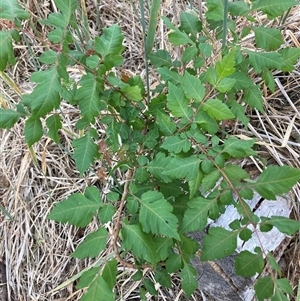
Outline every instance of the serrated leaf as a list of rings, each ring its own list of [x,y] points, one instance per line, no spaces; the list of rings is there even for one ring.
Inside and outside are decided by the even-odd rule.
[[[173,83],[174,84],[181,84],[182,82],[182,75],[176,72],[171,70],[168,68],[162,67],[164,68],[158,68],[157,71],[161,76],[162,80],[167,81],[169,81]]]
[[[271,71],[267,69],[266,69],[264,70],[263,70],[262,74],[262,78],[267,86],[270,90],[270,91],[274,93],[275,91],[275,82],[274,77]]]
[[[203,177],[203,174],[200,169],[199,172],[197,174],[196,178],[193,179],[188,182],[190,193],[190,198],[192,198],[199,190]]]
[[[48,219],[54,220],[58,222],[67,223],[72,225],[76,225],[78,227],[85,227],[92,219],[95,213],[100,207],[101,200],[97,201],[91,200],[87,198],[82,194],[78,193],[73,194],[65,200],[59,203],[57,203],[48,216]]]
[[[229,231],[224,229],[220,227],[211,227],[209,230],[209,234],[204,237],[203,242],[203,246],[201,254],[201,260],[205,261],[219,259],[232,254],[235,250],[237,246],[237,239],[238,231]]]
[[[182,30],[188,34],[191,34],[195,36],[202,30],[202,24],[197,15],[184,11],[183,10],[180,14],[180,30]]]
[[[168,135],[172,135],[176,130],[176,125],[171,119],[168,115],[160,112],[158,112],[156,118],[160,131],[164,134],[168,136]]]
[[[57,143],[59,143],[59,136],[58,132],[62,127],[62,125],[61,120],[59,115],[50,115],[46,120],[46,124],[48,128],[49,129],[48,134],[51,139]]]
[[[0,19],[4,19],[14,21],[18,18],[21,19],[28,19],[30,16],[30,14],[21,7],[17,0],[1,0],[0,5]]]
[[[286,278],[282,278],[280,279],[275,279],[276,283],[280,289],[284,292],[288,294],[293,294],[293,289],[291,285],[289,280]]]
[[[155,68],[162,67],[171,67],[172,65],[172,60],[170,55],[168,51],[160,49],[156,52],[149,54],[149,58],[151,63]]]
[[[74,159],[76,164],[76,167],[79,171],[81,176],[86,170],[87,170],[94,161],[98,154],[98,148],[97,144],[94,143],[93,139],[95,136],[95,134],[93,130],[89,130],[86,134],[86,135],[80,138],[73,140],[72,145],[75,149],[73,156]]]
[[[123,51],[124,47],[122,44],[123,42],[124,37],[120,28],[118,25],[115,24],[111,26],[103,29],[103,35],[100,37],[96,37],[95,40],[95,50],[101,54],[103,58],[104,57],[110,54],[119,54]]]
[[[76,9],[78,4],[76,0],[55,0],[55,3],[64,16],[65,18],[65,20],[69,20],[71,16],[72,16]]]
[[[166,262],[166,269],[168,273],[173,273],[177,272],[180,268],[182,263],[182,259],[181,259],[180,255],[176,254],[171,254],[173,255],[170,255]]]
[[[141,206],[139,216],[139,220],[141,224],[143,230],[147,233],[151,231],[154,234],[162,235],[168,237],[174,238],[180,240],[177,230],[178,225],[178,221],[175,215],[171,213],[173,209],[172,205],[165,199],[162,193],[155,191],[148,191],[141,196]]]
[[[210,134],[212,135],[216,134],[219,129],[219,126],[215,119],[209,116],[206,112],[202,111],[199,111],[196,116],[195,118],[195,122],[200,125],[199,126]]]
[[[229,76],[234,73],[235,69],[235,59],[236,51],[234,47],[228,54],[224,56],[221,60],[217,61],[216,65],[216,69],[217,75],[219,81],[224,78]]]
[[[190,149],[191,145],[190,141],[186,138],[183,138],[179,136],[169,136],[168,138],[167,136],[161,146],[161,148],[165,149],[176,154],[180,153],[181,152],[188,152]]]
[[[274,294],[271,299],[271,301],[290,301],[278,287],[275,287]]]
[[[198,198],[194,198],[188,202],[189,209],[185,211],[181,226],[180,227],[180,232],[185,233],[195,231],[200,231],[204,229],[207,223],[207,221],[208,213],[212,205],[212,200],[201,197],[196,197]]]
[[[211,189],[214,188],[219,179],[221,175],[220,171],[217,169],[215,169],[208,174],[203,177],[201,185],[201,190],[203,193],[207,192]]]
[[[13,40],[11,35],[12,31],[0,31],[0,50],[1,48],[0,57],[0,71],[4,71],[5,67],[6,69],[7,64],[11,64],[11,65],[15,64],[15,59],[14,52],[12,44]],[[0,13],[1,15],[1,11]]]
[[[183,84],[182,88],[184,93],[187,98],[191,99],[195,99],[195,101],[199,102],[204,98],[205,92],[205,88],[204,86],[199,79],[194,76],[190,75],[187,71],[184,75],[183,80]]]
[[[255,41],[258,47],[259,47],[267,51],[277,50],[284,42],[282,36],[281,32],[279,29],[273,28],[266,28],[265,26],[262,26],[258,27],[253,27],[253,30],[255,34]]]
[[[213,47],[209,44],[205,43],[199,43],[199,49],[202,54],[207,57],[211,56],[212,48]]]
[[[117,267],[117,261],[118,260],[114,259],[107,262],[103,270],[101,275],[105,281],[108,285],[111,290],[113,290],[116,283]]]
[[[245,109],[242,105],[238,103],[234,100],[229,100],[227,103],[233,113],[237,118],[237,119],[241,121],[246,128],[248,124],[249,123],[249,119],[245,114]]]
[[[26,120],[24,132],[25,134],[25,139],[29,147],[33,145],[35,142],[39,141],[43,134],[43,130],[41,121],[39,120],[41,119],[34,119],[30,118]]]
[[[298,4],[298,2],[293,0],[287,0],[283,1],[279,0],[258,0],[253,3],[252,10],[262,11],[263,13],[267,14],[269,18],[274,18],[278,16],[280,16],[287,10],[293,6]]]
[[[189,119],[192,117],[193,113],[192,109],[189,105],[190,100],[186,98],[181,88],[180,88],[176,86],[171,83],[170,82],[168,86],[169,88],[169,92],[167,98],[167,106],[168,108],[175,117],[183,117],[187,119]]]
[[[239,234],[239,238],[244,241],[249,241],[247,240],[251,239],[253,233],[250,229],[246,228],[245,228],[241,230]]]
[[[155,278],[156,282],[157,282],[163,286],[167,288],[171,288],[172,286],[171,278],[170,274],[166,271],[166,269],[155,270]]]
[[[52,64],[57,60],[58,54],[58,53],[50,49],[50,50],[43,52],[39,58],[40,62],[44,63],[45,64]]]
[[[145,278],[143,282],[142,280],[142,282],[146,289],[149,294],[153,296],[157,296],[158,294],[153,282],[148,278],[146,278],[146,280]]]
[[[114,301],[115,299],[115,295],[112,290],[102,276],[103,275],[98,275],[93,281],[90,285],[86,293],[82,296],[80,300],[83,301]]]
[[[163,261],[166,260],[166,259],[172,250],[173,244],[173,240],[172,238],[160,237],[156,237],[154,242],[155,242],[157,256],[159,261]]]
[[[121,88],[121,91],[125,96],[127,98],[134,101],[138,101],[142,100],[141,89],[140,87],[136,86],[126,86]]]
[[[115,213],[115,207],[111,204],[103,204],[100,208],[98,214],[99,219],[102,224],[106,223],[112,220],[112,218]]]
[[[259,278],[257,281],[254,287],[256,294],[257,297],[259,301],[262,301],[269,298],[273,295],[274,287],[274,283],[272,277],[268,276],[262,278]]]
[[[256,275],[256,273],[261,273],[264,267],[264,259],[262,255],[262,253],[254,254],[246,250],[241,252],[235,257],[235,270],[238,276],[239,275],[245,277],[251,277]]]
[[[195,269],[191,264],[187,263],[186,263],[180,273],[182,289],[183,289],[188,299],[197,288],[198,286],[198,282],[196,279],[196,277],[197,273]]]
[[[81,114],[88,122],[94,122],[94,118],[98,116],[101,109],[106,108],[104,104],[101,105],[99,84],[94,76],[90,72],[89,74],[84,75],[80,81],[80,88],[76,91],[75,98],[78,102]]]
[[[296,233],[294,232],[300,231],[300,222],[286,217],[280,216],[272,216],[269,220],[268,218],[267,224],[270,224],[276,227],[279,231],[288,235],[293,235]]]
[[[157,179],[162,181],[163,182],[168,183],[172,181],[170,177],[169,177],[163,173],[165,170],[165,166],[169,163],[171,159],[170,157],[166,157],[164,153],[158,152],[154,159],[154,160],[149,163],[147,167],[150,173]]]
[[[296,64],[300,56],[300,49],[294,47],[292,48],[288,47],[290,48],[285,48],[279,51],[280,54],[282,55],[284,63],[283,64],[281,68],[282,71],[287,72],[293,71],[295,67],[294,65]]]
[[[244,1],[239,1],[235,2],[228,2],[228,9],[229,13],[233,16],[242,16],[247,14],[250,12],[250,8],[249,3],[245,3]]]
[[[182,55],[182,58],[181,59],[183,63],[187,63],[191,61],[197,56],[198,50],[196,46],[191,46],[187,47],[184,51]]]
[[[235,117],[233,113],[230,110],[227,105],[220,100],[218,99],[209,99],[204,103],[202,107],[203,111],[207,112],[207,113],[209,116],[218,120],[224,120],[231,119]]]
[[[252,188],[256,190],[261,196],[269,200],[275,200],[277,195],[288,193],[292,188],[300,179],[300,170],[296,168],[288,167],[290,166],[270,166],[263,171],[255,183],[252,184]]]
[[[206,3],[208,10],[206,13],[206,15],[207,19],[215,21],[219,21],[223,20],[224,12],[224,4],[222,0],[211,0]]]
[[[223,168],[224,172],[230,181],[234,183],[239,182],[249,177],[248,173],[243,169],[240,166],[229,163],[227,163],[224,169]]]
[[[199,170],[199,165],[201,160],[196,156],[189,156],[191,157],[181,158],[172,158],[165,168],[164,175],[171,177],[175,179],[181,179],[188,178],[186,179],[191,180],[196,177]]]
[[[248,104],[251,108],[255,108],[262,112],[264,111],[263,107],[263,103],[262,92],[259,87],[259,86],[256,85],[254,84],[245,89],[243,101]]]
[[[249,56],[249,60],[251,64],[256,72],[261,73],[263,68],[272,69],[279,69],[279,71],[284,63],[284,62],[281,54],[277,52],[255,52],[248,50],[246,50],[246,52]]]
[[[231,137],[227,139],[226,139],[224,143],[224,148],[222,152],[229,153],[232,157],[237,158],[241,158],[249,156],[254,156],[257,154],[256,153],[252,148],[254,144],[254,140],[242,140],[235,137]]]
[[[108,238],[108,234],[107,230],[103,228],[99,228],[98,230],[87,235],[83,242],[80,243],[73,253],[72,256],[73,257],[81,259],[88,258],[88,257],[93,258],[97,257],[100,253],[102,251],[105,249],[107,240]]]
[[[60,86],[59,76],[55,68],[51,68],[44,71],[40,71],[33,73],[30,80],[38,83],[30,95],[32,112],[32,116],[35,118],[39,118],[44,116],[55,108],[58,108],[60,103],[60,96],[58,91],[60,91]]]
[[[0,128],[6,128],[8,129],[12,127],[19,119],[22,115],[22,114],[16,111],[9,109],[4,109],[0,108]]]
[[[237,91],[241,90],[246,89],[250,86],[253,85],[253,82],[251,78],[245,73],[241,71],[236,71],[238,72],[235,72],[229,77],[235,80],[235,84],[234,87],[236,91]]]
[[[235,79],[231,78],[224,78],[216,84],[216,88],[219,92],[224,93],[225,93],[231,90],[235,84]]]
[[[82,273],[81,277],[80,278],[79,282],[76,286],[76,289],[82,289],[89,286],[92,282],[99,271],[99,267],[93,267],[95,268],[90,268],[90,269]]]
[[[133,254],[137,257],[145,260],[153,264],[156,262],[155,245],[151,235],[143,232],[139,224],[131,225],[123,225],[121,232],[124,239],[123,244],[127,251],[132,250]]]

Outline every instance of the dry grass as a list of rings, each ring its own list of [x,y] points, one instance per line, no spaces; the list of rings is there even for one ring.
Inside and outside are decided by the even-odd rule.
[[[71,106],[63,104],[64,117],[61,144],[58,146],[45,137],[30,150],[26,146],[24,138],[24,122],[20,121],[10,130],[0,130],[0,235],[2,239],[0,253],[6,266],[8,285],[8,300],[22,301],[29,300],[79,300],[82,292],[75,289],[76,282],[68,281],[71,277],[76,278],[84,268],[98,264],[102,259],[111,254],[111,250],[106,250],[95,260],[78,261],[69,256],[89,232],[98,227],[95,221],[84,229],[77,229],[71,226],[58,224],[46,218],[54,203],[64,199],[74,192],[82,192],[87,185],[94,184],[105,194],[109,189],[110,181],[105,185],[98,180],[96,167],[81,179],[70,156],[72,150],[71,141],[75,123],[79,112]],[[250,124],[248,129],[236,128],[233,134],[259,138],[259,152],[261,160],[272,160],[279,164],[286,164],[300,168],[300,104],[299,75],[300,69],[296,65],[296,70],[290,74],[276,74],[276,91],[272,94],[265,90],[265,115],[255,111],[249,112]],[[55,7],[52,0],[23,0],[24,6],[31,11],[32,18],[24,23],[30,47],[24,42],[15,46],[18,57],[18,64],[7,72],[8,76],[13,79],[15,86],[9,85],[8,81],[1,80],[0,85],[1,104],[15,104],[20,101],[19,90],[29,93],[33,87],[29,81],[30,75],[41,67],[37,58],[44,48],[42,42],[46,35],[46,29],[37,23],[37,19],[46,17]],[[125,63],[124,68],[135,74],[144,73],[141,25],[135,10],[139,11],[138,1],[119,0],[101,1],[99,16],[97,16],[94,1],[79,1],[85,3],[91,36],[99,35],[99,30],[105,25],[119,23],[126,37]],[[285,254],[285,273],[296,287],[299,281],[300,261],[298,236],[296,237]],[[117,289],[121,296],[120,300],[139,300],[138,283],[133,283],[130,279],[133,271],[120,268]],[[287,20],[284,29],[286,44],[299,47],[300,10],[293,10]],[[180,280],[174,274],[172,291],[158,287],[159,296],[147,300],[186,300],[180,288]],[[176,22],[180,10],[188,7],[190,1],[176,0],[165,0],[160,15],[166,15]],[[179,49],[171,49],[167,42],[165,29],[159,23],[156,45],[171,50],[175,58],[179,53]],[[294,188],[295,201],[293,213],[295,219],[299,219],[300,184]],[[189,300],[202,300],[201,294],[197,292]],[[254,160],[255,168],[261,169],[263,164],[258,160]],[[191,3],[198,9],[201,0]],[[253,38],[244,41],[246,46],[251,44]],[[72,70],[75,78],[81,70]],[[99,135],[104,131],[99,124]],[[58,291],[50,292],[60,286]],[[266,21],[262,15],[261,22]]]

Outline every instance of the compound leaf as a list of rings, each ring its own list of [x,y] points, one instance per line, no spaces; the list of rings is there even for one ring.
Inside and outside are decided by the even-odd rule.
[[[98,154],[98,146],[94,143],[93,138],[97,137],[97,133],[95,133],[95,130],[91,129],[86,133],[86,135],[80,138],[73,140],[72,145],[75,149],[73,156],[75,160],[76,166],[78,170],[79,170],[81,175],[87,170],[94,161]]]
[[[273,216],[269,219],[268,219],[266,223],[275,226],[279,231],[288,235],[292,235],[296,233],[294,232],[300,231],[300,222],[283,216]]]
[[[169,157],[165,157],[165,154],[160,152],[158,153],[157,153],[154,159],[149,163],[147,167],[150,173],[157,179],[162,181],[163,182],[168,183],[172,181],[171,178],[164,174],[165,168],[166,165],[170,163],[171,158]]]
[[[141,207],[139,215],[139,220],[141,224],[143,230],[147,233],[151,231],[153,234],[157,234],[162,235],[180,240],[179,235],[177,231],[178,221],[175,215],[171,213],[173,209],[172,205],[165,199],[162,193],[155,191],[148,191],[141,196]]]
[[[22,115],[22,114],[16,111],[9,109],[4,109],[0,108],[0,128],[6,128],[8,129],[12,127],[19,119]]]
[[[58,129],[59,131],[62,127],[62,125],[61,120],[59,115],[52,115],[48,117],[46,121],[46,124],[49,130],[48,134],[51,139],[57,143],[59,143],[59,138]]]
[[[209,234],[204,237],[203,242],[203,248],[201,254],[201,260],[205,261],[219,259],[232,254],[235,250],[237,246],[237,239],[238,231],[228,231],[223,228],[219,227],[213,227],[209,229]]]
[[[197,273],[195,269],[191,264],[187,263],[185,263],[183,268],[180,273],[180,276],[182,280],[181,285],[182,283],[182,288],[184,291],[187,297],[189,298],[194,291],[195,291],[198,286],[198,282],[196,279],[196,277]]]
[[[86,198],[83,194],[79,193],[73,194],[65,200],[55,205],[55,206],[52,210],[48,216],[48,219],[54,220],[58,222],[67,223],[74,225],[78,227],[85,227],[89,223],[90,223],[95,213],[100,207],[101,199],[97,201]]]
[[[43,134],[43,130],[41,120],[39,119],[34,119],[30,118],[26,120],[24,132],[25,132],[25,139],[29,147],[33,145],[35,142],[39,141]]]
[[[98,214],[99,219],[102,224],[106,223],[112,220],[112,218],[115,213],[115,207],[111,204],[103,204],[100,208]]]
[[[254,140],[242,140],[235,137],[231,137],[227,139],[226,139],[224,143],[224,148],[222,152],[229,153],[232,157],[237,158],[241,158],[249,156],[254,156],[257,154],[256,153],[252,148],[254,144]]]
[[[162,143],[161,148],[168,150],[169,152],[173,152],[176,154],[180,153],[181,152],[188,152],[190,149],[191,145],[190,141],[186,138],[183,138],[179,136],[168,136],[170,137],[166,137],[164,142]]]
[[[143,259],[153,264],[156,262],[155,246],[152,235],[146,233],[142,231],[141,227],[138,223],[134,225],[124,225],[121,231],[124,239],[123,242],[124,246],[127,251],[132,250],[133,254],[138,258]]]
[[[156,52],[149,54],[149,58],[151,62],[151,63],[155,68],[162,67],[171,67],[172,65],[172,60],[170,55],[168,51],[160,49]]]
[[[256,273],[261,273],[264,267],[264,260],[261,252],[257,254],[252,253],[247,250],[241,252],[236,256],[235,261],[235,270],[237,274],[242,276],[245,277],[250,277],[255,276]]]
[[[222,60],[217,61],[216,65],[216,69],[217,75],[219,81],[224,78],[229,76],[234,73],[235,69],[235,57],[236,51],[234,47],[229,53],[222,58]]]
[[[275,200],[277,195],[288,193],[291,189],[300,179],[300,169],[294,168],[287,166],[270,166],[263,171],[255,183],[252,184],[252,188],[256,190],[261,196],[269,200]]]
[[[65,21],[68,21],[68,23],[70,19],[76,9],[78,4],[76,0],[55,0],[55,3],[59,9],[62,13],[65,18]]]
[[[259,278],[257,281],[254,287],[256,294],[257,297],[259,301],[262,301],[269,298],[273,295],[274,287],[274,283],[272,277],[268,276],[262,278]]]
[[[198,16],[185,11],[182,11],[180,14],[180,30],[182,30],[186,32],[187,34],[191,34],[195,36],[202,30],[202,24]]]
[[[187,72],[186,72],[183,78],[183,86],[182,86],[185,96],[190,99],[195,99],[195,101],[200,102],[204,97],[205,93],[205,89],[203,85],[199,79],[194,76],[191,75]]]
[[[233,113],[231,111],[226,104],[224,104],[221,100],[217,99],[208,99],[203,105],[203,111],[207,112],[207,113],[209,116],[218,120],[224,120],[231,119],[235,117]]]
[[[262,92],[258,86],[254,84],[252,84],[246,89],[245,89],[243,101],[248,104],[251,108],[256,108],[261,112],[265,111],[263,109],[263,103]]]
[[[108,237],[108,233],[106,229],[104,228],[100,228],[96,231],[88,234],[84,240],[83,243],[82,241],[73,253],[72,256],[73,257],[81,259],[88,258],[86,257],[94,258],[98,256],[100,252],[104,250]]]
[[[115,24],[111,26],[103,29],[103,35],[100,37],[96,37],[95,40],[95,50],[101,54],[104,57],[110,54],[119,54],[123,51],[124,47],[122,44],[124,37],[119,26]]]
[[[255,34],[255,40],[258,47],[262,48],[267,51],[277,50],[284,42],[282,36],[281,32],[279,29],[273,28],[267,28],[263,26],[259,26],[261,27],[252,28]]]
[[[116,282],[117,268],[117,260],[115,259],[108,261],[105,266],[102,273],[102,276],[105,280],[111,290],[113,290],[114,287]]]
[[[294,66],[297,62],[300,56],[300,49],[295,47],[293,48],[285,48],[279,51],[280,54],[282,55],[284,62],[281,68],[282,71],[287,72],[293,71],[295,67]]]
[[[190,119],[193,114],[192,108],[189,105],[190,100],[186,98],[181,88],[176,86],[171,83],[170,82],[168,86],[169,88],[169,93],[167,97],[167,106],[175,117],[185,117],[186,119]]]

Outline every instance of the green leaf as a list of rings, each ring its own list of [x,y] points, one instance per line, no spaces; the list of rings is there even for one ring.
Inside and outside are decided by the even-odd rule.
[[[226,139],[224,143],[224,148],[222,152],[229,153],[232,157],[237,158],[241,158],[249,156],[254,156],[257,154],[256,153],[252,148],[254,144],[254,140],[242,140],[235,137],[231,137],[227,139]]]
[[[294,70],[295,66],[294,65],[298,62],[300,55],[300,49],[298,48],[292,47],[294,48],[285,48],[279,51],[280,54],[282,55],[284,63],[283,64],[281,67],[281,70],[285,72],[289,72]]]
[[[258,0],[253,3],[252,10],[261,11],[266,14],[267,14],[269,18],[274,18],[278,16],[280,16],[287,10],[293,6],[298,4],[298,2],[294,0],[287,0],[283,1],[279,0]]]
[[[161,148],[168,150],[169,152],[173,152],[176,154],[180,153],[181,152],[188,152],[190,149],[191,145],[190,141],[186,138],[182,138],[181,136],[169,136],[168,138],[167,136],[161,146]]]
[[[200,169],[196,176],[197,177],[193,179],[188,182],[190,193],[190,198],[192,198],[199,190],[203,177],[203,174]]]
[[[261,252],[257,254],[254,254],[246,250],[241,252],[236,256],[235,261],[235,270],[238,276],[239,275],[245,277],[251,277],[256,275],[256,273],[261,273],[264,267],[264,260]]]
[[[82,296],[80,300],[83,301],[114,301],[115,299],[115,295],[112,290],[102,276],[98,275],[90,285],[86,293]]]
[[[13,47],[12,42],[13,42],[12,37],[12,31],[0,31],[0,46],[1,50],[0,55],[0,71],[4,71],[5,67],[6,69],[7,64],[11,64],[11,65],[15,64],[15,59]],[[1,15],[1,11],[0,13]]]
[[[220,171],[217,169],[215,169],[208,174],[204,176],[202,182],[201,187],[201,191],[204,193],[208,192],[211,189],[215,187],[221,175]]]
[[[112,220],[112,218],[115,213],[115,207],[111,204],[103,204],[100,208],[98,214],[99,219],[102,224],[106,223]]]
[[[235,83],[234,87],[236,91],[243,90],[243,89],[247,89],[249,86],[254,85],[252,79],[245,73],[241,71],[236,71],[238,72],[235,72],[229,77],[235,80]]]
[[[248,123],[249,123],[249,119],[245,114],[245,109],[242,105],[238,103],[234,100],[230,101],[230,99],[227,103],[231,110],[237,118],[239,120],[243,123],[243,125],[247,127]]]
[[[206,13],[206,15],[207,19],[216,21],[220,21],[223,20],[224,12],[224,5],[222,0],[209,0],[211,1],[207,1],[206,5],[208,9],[208,10]]]
[[[279,231],[288,235],[293,235],[296,233],[294,232],[300,231],[300,222],[286,217],[280,216],[272,216],[271,218],[267,220],[267,224],[270,224],[276,227]]]
[[[277,52],[254,52],[249,50],[245,50],[249,57],[250,64],[251,64],[256,72],[261,73],[263,68],[272,69],[279,69],[279,71],[284,63],[284,62],[281,54]]]
[[[29,147],[33,145],[35,142],[39,141],[43,134],[43,131],[42,124],[40,120],[41,119],[34,119],[30,118],[26,120],[24,132],[25,132],[25,139]]]
[[[188,34],[193,34],[191,35],[196,36],[202,29],[202,24],[197,15],[187,12],[183,11],[180,14],[180,24],[181,24],[179,29],[182,30]]]
[[[170,252],[172,252],[173,243],[173,239],[172,238],[160,237],[156,237],[154,242],[155,242],[157,258],[160,261],[164,261],[169,256]]]
[[[259,278],[257,281],[254,287],[256,294],[257,297],[259,301],[262,301],[269,298],[273,295],[274,287],[274,283],[272,277],[268,276],[262,278]]]
[[[267,28],[263,26],[259,26],[261,27],[253,27],[253,30],[255,34],[255,41],[258,47],[259,47],[267,51],[277,50],[284,42],[282,36],[281,32],[279,29],[273,28]]]
[[[88,234],[84,240],[83,243],[82,241],[73,253],[72,256],[73,257],[81,259],[88,258],[88,257],[93,258],[97,257],[100,253],[102,251],[105,249],[107,240],[108,238],[108,233],[106,229],[104,228],[100,228],[96,231]]]
[[[186,262],[183,268],[180,273],[182,288],[184,291],[188,299],[197,288],[198,286],[198,282],[196,279],[196,277],[197,273],[195,269],[191,264],[187,263]]]
[[[219,129],[219,126],[215,119],[209,116],[206,112],[202,111],[199,111],[195,117],[195,121],[202,129],[206,131],[210,134],[212,135],[216,134]]]
[[[275,91],[275,82],[274,77],[271,71],[267,69],[264,69],[262,73],[262,78],[267,86],[271,91],[272,92],[274,93]]]
[[[176,125],[171,119],[168,115],[160,112],[158,112],[156,118],[160,131],[167,136],[172,135],[176,130]]]
[[[104,57],[110,54],[121,54],[124,48],[124,46],[122,45],[124,37],[119,26],[115,24],[111,26],[103,29],[103,35],[100,37],[96,37],[95,40],[95,50],[101,54],[103,58]]]
[[[246,228],[245,228],[241,230],[239,234],[239,238],[243,240],[244,241],[249,241],[247,240],[251,239],[253,233],[250,229]]]
[[[182,88],[185,95],[188,99],[193,99],[197,102],[199,102],[204,98],[205,92],[205,88],[204,86],[198,78],[189,74],[187,71],[184,75],[183,80],[183,84]]]
[[[94,76],[90,72],[81,78],[80,83],[81,87],[77,90],[75,95],[75,99],[78,103],[81,114],[88,122],[94,122],[94,118],[98,116],[101,109],[105,108],[105,105],[101,103],[100,98],[100,93],[99,84]]]
[[[62,13],[65,18],[65,20],[69,22],[69,20],[75,11],[77,7],[78,4],[76,0],[55,0],[55,3],[59,9]]]
[[[81,277],[80,278],[79,283],[76,285],[76,289],[82,289],[89,286],[93,281],[95,277],[98,273],[99,271],[99,267],[93,267],[95,268],[90,268],[90,269],[82,273]]]
[[[194,179],[199,171],[199,165],[201,160],[196,156],[189,156],[191,157],[181,158],[172,158],[169,163],[165,167],[164,165],[165,171],[162,173],[165,175],[171,177],[175,179],[182,179],[186,178],[190,180]]]
[[[141,224],[143,230],[147,233],[151,231],[154,234],[162,235],[180,240],[179,235],[177,231],[178,221],[175,215],[171,213],[173,209],[172,205],[165,199],[162,193],[155,191],[148,191],[141,196],[141,206],[139,216],[139,220]]]
[[[172,287],[171,277],[169,273],[168,273],[166,269],[155,270],[155,278],[156,282],[160,283],[163,287],[170,288]]]
[[[44,116],[55,108],[58,108],[60,103],[60,97],[59,93],[61,85],[60,84],[59,76],[55,68],[50,68],[50,69],[43,71],[34,72],[32,75],[30,80],[38,83],[30,95],[32,112],[32,116],[35,118],[39,118]]]
[[[155,68],[162,67],[172,67],[172,60],[170,55],[168,51],[160,49],[156,52],[149,54],[149,58],[151,63]]]
[[[211,55],[212,50],[212,46],[210,44],[204,43],[199,43],[199,49],[202,54],[207,57],[210,57]]]
[[[49,130],[48,134],[51,139],[57,143],[59,143],[59,136],[58,132],[62,127],[62,125],[61,120],[59,115],[50,115],[46,120],[46,124]]]
[[[207,223],[207,221],[208,213],[213,204],[212,205],[212,200],[201,197],[196,197],[198,198],[194,198],[188,202],[189,209],[185,211],[183,219],[182,224],[180,227],[180,232],[185,233],[195,231],[200,231],[204,229]]]
[[[136,86],[126,86],[121,88],[121,92],[123,93],[125,97],[129,99],[129,100],[138,101],[142,100],[141,89],[140,87]]]
[[[145,49],[146,53],[146,58],[151,52],[153,47],[157,25],[158,18],[160,5],[160,0],[154,0],[151,5],[150,11],[150,15],[148,29],[148,33],[146,39],[146,45]]]
[[[161,76],[162,80],[172,82],[174,84],[181,84],[182,82],[182,75],[178,74],[177,72],[173,71],[168,68],[162,67],[164,68],[158,68],[157,71]]]
[[[123,244],[127,251],[132,250],[133,254],[138,258],[143,259],[153,264],[156,262],[155,244],[153,240],[152,235],[144,233],[141,228],[139,224],[129,225],[123,224],[121,232],[124,239]]]
[[[288,193],[292,188],[300,179],[300,169],[294,168],[287,166],[270,166],[263,171],[255,183],[251,184],[253,189],[254,189],[263,197],[269,200],[275,200],[277,195]]]
[[[247,172],[243,169],[240,166],[229,163],[227,163],[224,169],[224,172],[228,178],[233,184],[242,180],[249,178],[249,176]]]
[[[197,56],[198,52],[198,50],[196,46],[191,46],[187,47],[184,51],[182,55],[181,61],[184,63],[187,63],[191,61]]]
[[[280,279],[276,279],[275,281],[279,288],[284,292],[288,294],[293,294],[293,289],[291,285],[289,280],[286,278],[282,278]]]
[[[229,91],[234,87],[235,83],[235,79],[231,78],[224,78],[216,84],[216,88],[219,92],[224,93],[228,92]]]
[[[275,286],[274,294],[271,299],[271,301],[290,301],[279,288]]]
[[[58,53],[50,49],[50,50],[43,52],[39,58],[40,62],[46,64],[52,64],[56,61],[58,57]]]
[[[79,193],[73,194],[65,200],[55,205],[48,216],[48,219],[54,220],[58,222],[72,224],[70,225],[75,225],[78,227],[85,227],[89,223],[90,223],[95,213],[100,207],[101,199],[97,201],[88,199],[84,195]]]
[[[264,111],[263,107],[263,103],[262,92],[258,85],[253,84],[246,89],[245,89],[243,101],[248,104],[251,108],[255,108],[262,112]]]
[[[31,16],[30,15],[27,11],[23,10],[17,0],[1,0],[0,5],[0,19],[4,19],[14,21],[18,18],[21,19],[27,19]]]
[[[216,68],[217,76],[219,81],[224,78],[229,76],[235,72],[235,60],[236,50],[234,47],[229,53],[222,58],[222,60],[216,62]]]
[[[155,287],[153,282],[148,278],[146,280],[145,278],[143,282],[142,280],[142,282],[146,289],[149,294],[153,296],[157,296],[158,294],[158,293]]]
[[[201,260],[205,261],[219,259],[232,254],[235,250],[237,246],[237,239],[238,231],[229,231],[224,229],[220,227],[213,227],[209,229],[209,234],[204,237],[203,242],[203,246],[201,254]]]
[[[221,100],[217,99],[209,99],[204,103],[202,107],[203,111],[207,112],[207,113],[209,116],[218,120],[224,120],[231,119],[235,117],[226,104],[224,104]]]
[[[106,263],[104,268],[102,272],[102,276],[105,281],[108,285],[111,290],[113,290],[115,286],[116,281],[117,269],[117,261],[118,260],[114,259],[112,260],[111,260]]]
[[[95,130],[91,129],[86,133],[86,135],[80,138],[73,140],[72,145],[75,149],[73,156],[74,160],[75,158],[76,168],[80,171],[80,175],[82,175],[90,166],[94,161],[98,154],[98,146],[94,143],[93,138],[98,136],[96,132],[95,134]]]
[[[165,170],[165,166],[170,163],[171,158],[169,157],[165,157],[165,154],[160,152],[155,156],[154,160],[149,163],[147,167],[150,173],[157,179],[162,181],[163,182],[168,183],[172,181],[170,177],[169,177],[163,173]]]
[[[19,119],[22,115],[22,114],[16,111],[9,109],[4,109],[0,108],[0,128],[6,128],[8,129],[12,127]]]
[[[177,254],[173,254],[171,255],[170,255],[166,262],[166,269],[168,273],[174,273],[178,271],[180,269],[182,262],[181,256]]]
[[[168,108],[175,117],[186,117],[184,118],[189,119],[192,117],[193,113],[192,109],[189,105],[190,100],[186,98],[181,88],[178,87],[169,82],[168,86],[169,88],[169,93],[167,97],[167,106]]]
[[[242,16],[247,14],[250,12],[250,8],[249,3],[245,3],[244,1],[239,1],[235,2],[228,2],[228,9],[229,13],[233,16]]]

